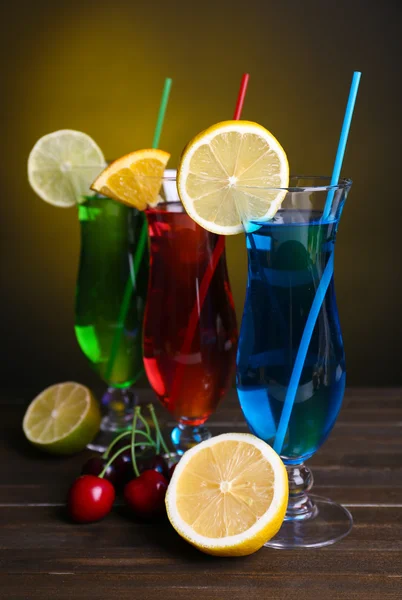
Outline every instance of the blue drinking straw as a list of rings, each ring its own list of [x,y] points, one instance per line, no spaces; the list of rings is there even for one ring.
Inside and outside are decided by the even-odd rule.
[[[345,152],[349,132],[353,115],[354,108],[359,86],[361,76],[361,72],[354,72],[344,118],[333,170],[330,185],[335,186],[338,184]],[[327,220],[330,215],[335,190],[330,190],[327,195],[327,198],[322,217],[323,221]]]
[[[332,251],[318,287],[308,316],[295,361],[284,403],[273,446],[274,450],[279,454],[281,454],[293,407],[302,371],[307,354],[315,324],[333,274],[334,256]],[[331,186],[336,186],[339,180],[356,98],[362,72],[354,72],[336,156],[331,182]],[[322,219],[325,223],[331,212],[334,189],[328,192]]]

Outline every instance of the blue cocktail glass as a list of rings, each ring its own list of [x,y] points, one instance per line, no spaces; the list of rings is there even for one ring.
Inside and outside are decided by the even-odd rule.
[[[237,357],[237,389],[242,410],[251,432],[272,446],[281,456],[287,468],[289,479],[289,503],[284,523],[278,535],[266,545],[282,548],[326,546],[345,536],[351,530],[352,518],[345,508],[326,499],[308,494],[313,482],[311,470],[303,463],[318,450],[333,428],[342,403],[345,386],[345,357],[334,288],[333,265],[336,234],[345,201],[351,186],[351,180],[341,180],[337,186],[329,186],[329,178],[307,177],[292,177],[280,210],[273,219],[264,223],[249,223],[246,238],[248,257],[248,283]],[[323,209],[329,193],[333,196],[330,215],[323,220]]]

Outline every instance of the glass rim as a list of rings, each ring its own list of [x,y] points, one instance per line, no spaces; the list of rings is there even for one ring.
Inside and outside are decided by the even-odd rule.
[[[293,174],[295,175],[290,175],[289,180],[295,179],[308,180],[327,181],[328,185],[322,185],[322,183],[318,185],[295,186],[283,187],[270,187],[262,185],[252,185],[242,186],[242,189],[270,190],[285,191],[291,193],[316,192],[324,192],[349,189],[352,185],[353,182],[351,178],[340,178],[336,184],[331,185],[331,176],[309,175],[305,175]],[[165,183],[176,183],[177,179],[177,176],[169,175],[164,175],[160,180],[162,184]],[[149,176],[141,176],[145,179],[155,180],[156,178]]]

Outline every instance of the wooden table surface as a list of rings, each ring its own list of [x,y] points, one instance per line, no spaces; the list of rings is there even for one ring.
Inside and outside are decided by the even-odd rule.
[[[315,475],[315,492],[343,503],[354,515],[354,527],[350,535],[336,544],[323,549],[284,551],[263,548],[255,554],[244,558],[221,559],[203,555],[180,539],[167,522],[155,526],[127,518],[122,507],[117,506],[112,515],[96,524],[78,526],[68,522],[63,508],[66,492],[72,480],[79,472],[86,455],[60,459],[41,455],[28,446],[20,432],[24,405],[30,398],[3,398],[0,440],[1,473],[0,486],[0,599],[5,600],[90,599],[149,600],[222,600],[288,600],[307,598],[317,600],[371,600],[402,599],[402,391],[398,389],[349,389],[338,421],[327,442],[309,463]],[[224,401],[210,422],[212,433],[246,430],[234,391]]]

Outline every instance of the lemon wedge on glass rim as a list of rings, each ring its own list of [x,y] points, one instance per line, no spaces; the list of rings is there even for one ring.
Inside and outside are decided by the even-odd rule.
[[[135,151],[121,157],[110,164],[97,178],[92,184],[91,189],[97,192],[143,211],[148,205],[152,206],[158,202],[158,196],[165,168],[170,157],[170,154],[160,149],[144,149]]]
[[[197,445],[185,453],[176,467],[169,485],[166,497],[167,514],[172,525],[183,538],[198,549],[208,554],[223,556],[243,556],[255,552],[277,533],[284,519],[288,501],[288,478],[284,464],[274,450],[263,441],[250,434],[230,433],[214,437]]]
[[[282,147],[273,135],[259,124],[247,121],[224,121],[210,127],[196,136],[185,148],[178,169],[178,191],[185,210],[193,220],[206,229],[217,234],[230,235],[244,231],[244,225],[252,221],[265,221],[272,218],[279,208],[286,194],[285,190],[277,188],[287,188],[289,180],[289,167],[287,157]]]

